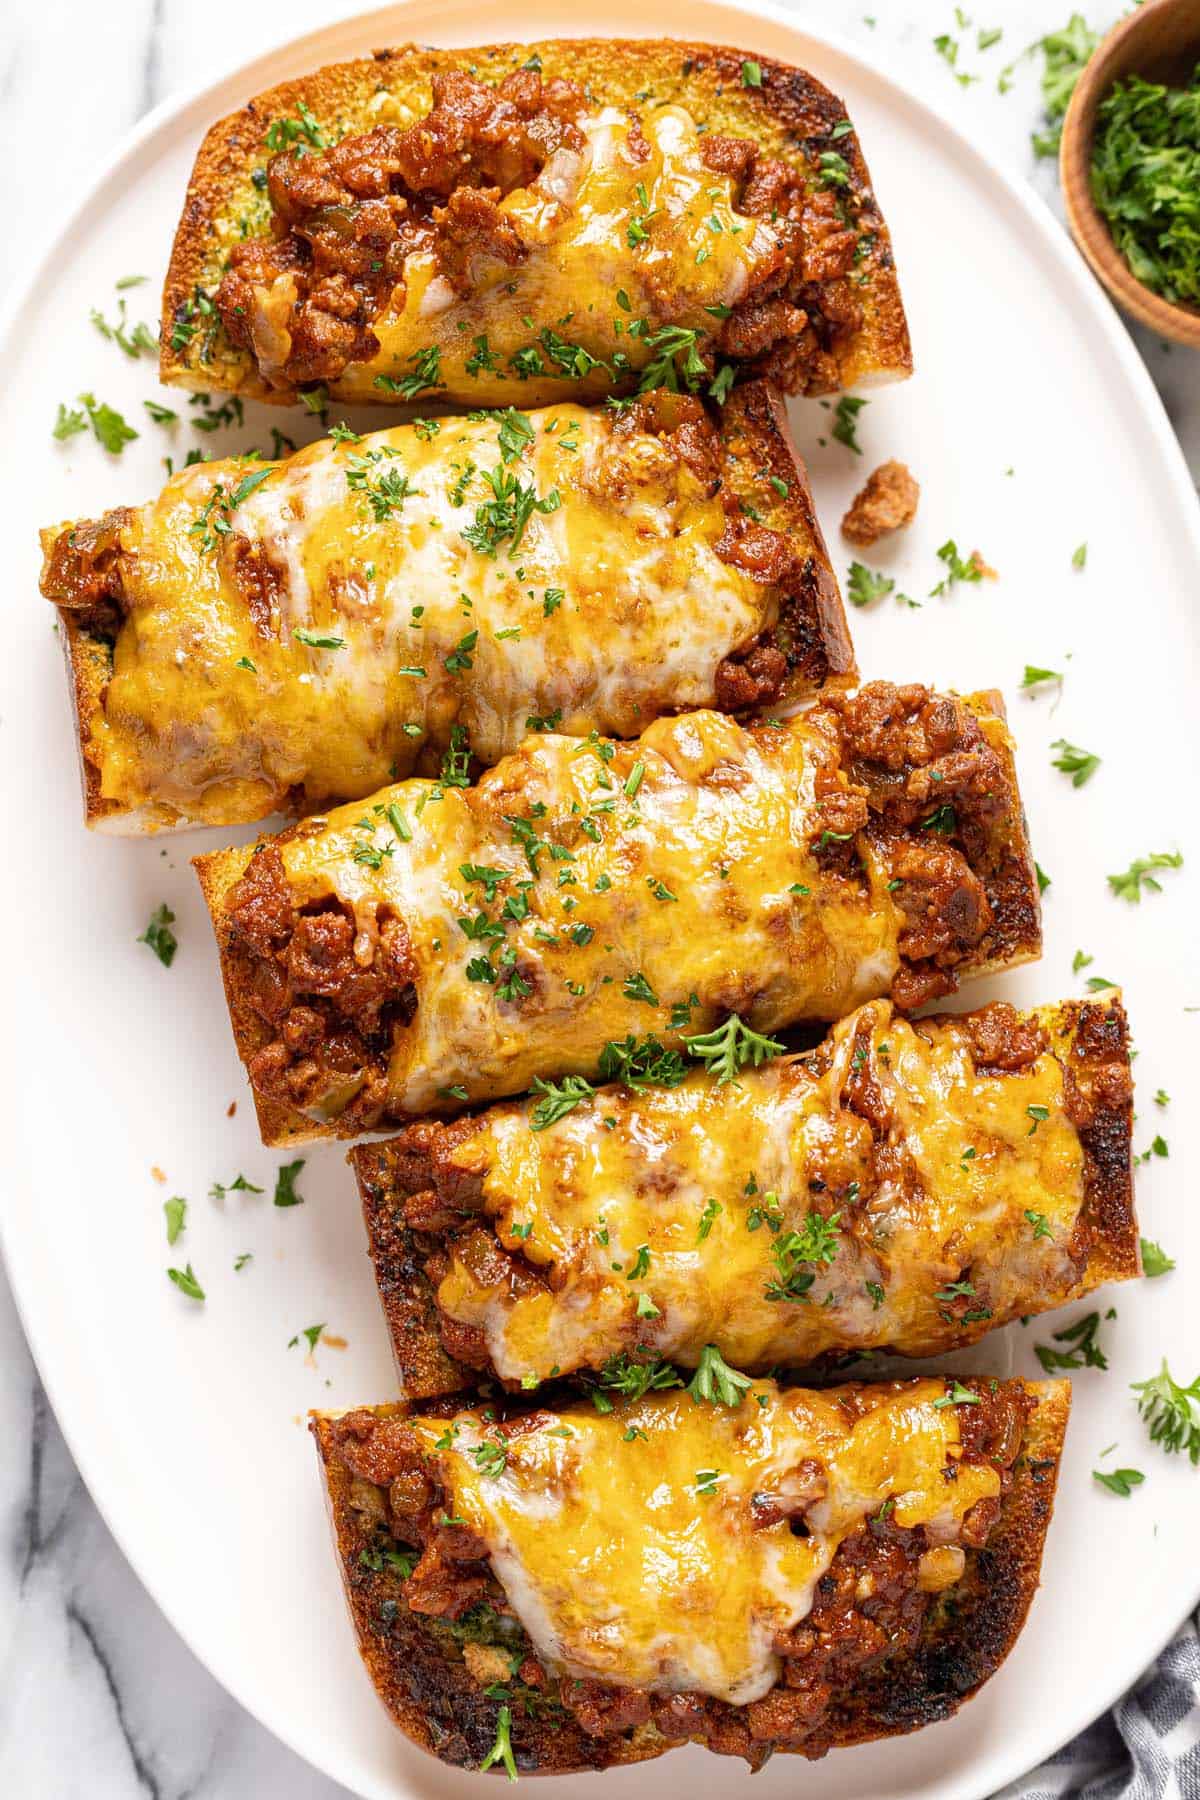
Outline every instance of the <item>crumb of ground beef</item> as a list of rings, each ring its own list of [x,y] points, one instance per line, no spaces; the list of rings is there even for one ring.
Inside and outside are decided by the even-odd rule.
[[[868,547],[883,535],[908,526],[916,515],[920,492],[919,484],[905,464],[896,460],[888,460],[872,473],[844,516],[841,525],[842,532],[848,541],[859,547]]]

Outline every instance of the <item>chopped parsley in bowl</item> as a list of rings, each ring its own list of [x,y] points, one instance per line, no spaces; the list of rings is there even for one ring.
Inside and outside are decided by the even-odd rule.
[[[1170,87],[1149,81],[1134,73],[1114,83],[1097,106],[1091,156],[1091,189],[1094,203],[1110,229],[1115,247],[1138,281],[1173,304],[1200,305],[1200,65],[1186,87]]]

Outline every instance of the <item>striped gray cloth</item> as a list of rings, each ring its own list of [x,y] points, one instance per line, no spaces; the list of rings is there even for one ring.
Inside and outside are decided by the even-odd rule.
[[[1133,1800],[1200,1800],[1200,1613],[1188,1621],[1137,1684],[1117,1702],[1113,1709],[1035,1770],[994,1796],[996,1800]]]

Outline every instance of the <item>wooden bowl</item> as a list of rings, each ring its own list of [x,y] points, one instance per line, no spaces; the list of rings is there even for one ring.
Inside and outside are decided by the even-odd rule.
[[[1197,0],[1149,0],[1125,18],[1103,39],[1078,80],[1064,121],[1060,151],[1060,176],[1069,225],[1077,245],[1113,299],[1127,313],[1162,336],[1187,345],[1200,346],[1200,309],[1166,300],[1136,279],[1116,248],[1107,224],[1093,202],[1090,181],[1092,143],[1098,105],[1115,81],[1134,73],[1169,86],[1186,84],[1200,58],[1200,5]]]

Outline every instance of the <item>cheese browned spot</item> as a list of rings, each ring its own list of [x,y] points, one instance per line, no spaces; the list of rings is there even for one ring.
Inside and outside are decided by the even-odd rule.
[[[816,1053],[741,1070],[736,1082],[720,1085],[699,1069],[676,1087],[605,1088],[541,1130],[533,1103],[496,1107],[427,1153],[428,1186],[461,1228],[450,1234],[436,1301],[448,1320],[480,1331],[492,1369],[513,1384],[590,1367],[633,1347],[694,1367],[709,1343],[739,1368],[807,1365],[827,1352],[891,1348],[926,1357],[958,1346],[1011,1319],[1073,1298],[1086,1272],[1092,1238],[1080,1220],[1087,1195],[1085,1147],[1068,1088],[1074,1022],[1069,1011],[1050,1007],[1024,1020],[1004,1006],[973,1017],[910,1024],[879,1000],[840,1023]],[[478,1226],[487,1222],[505,1255],[482,1256]],[[523,1259],[536,1279],[513,1280],[513,1258]],[[987,1066],[979,1042],[1006,1060]],[[429,1127],[411,1132],[418,1158]],[[416,1217],[430,1196],[415,1196]]]
[[[816,1586],[843,1539],[887,1504],[891,1524],[904,1531],[923,1527],[932,1543],[954,1543],[971,1508],[1001,1494],[997,1467],[963,1458],[958,1408],[947,1403],[944,1382],[925,1382],[861,1390],[859,1415],[849,1427],[837,1396],[758,1383],[737,1408],[697,1404],[681,1392],[652,1395],[602,1415],[589,1404],[531,1416],[527,1426],[498,1431],[478,1409],[457,1414],[453,1421],[413,1419],[447,1494],[448,1508],[482,1544],[504,1593],[547,1669],[573,1678],[664,1692],[697,1692],[740,1705],[759,1699],[773,1686],[781,1669],[777,1646],[811,1610]]]
[[[728,553],[717,428],[686,398],[638,424],[574,406],[392,429],[353,441],[323,441],[276,465],[210,462],[178,472],[155,501],[124,511],[103,574],[120,601],[111,672],[84,751],[98,767],[102,801],[156,818],[235,823],[299,802],[307,809],[364,793],[438,762],[457,730],[481,763],[493,764],[535,727],[634,736],[659,714],[713,703],[723,662],[776,624],[781,588]],[[73,606],[52,559],[45,591]]]

